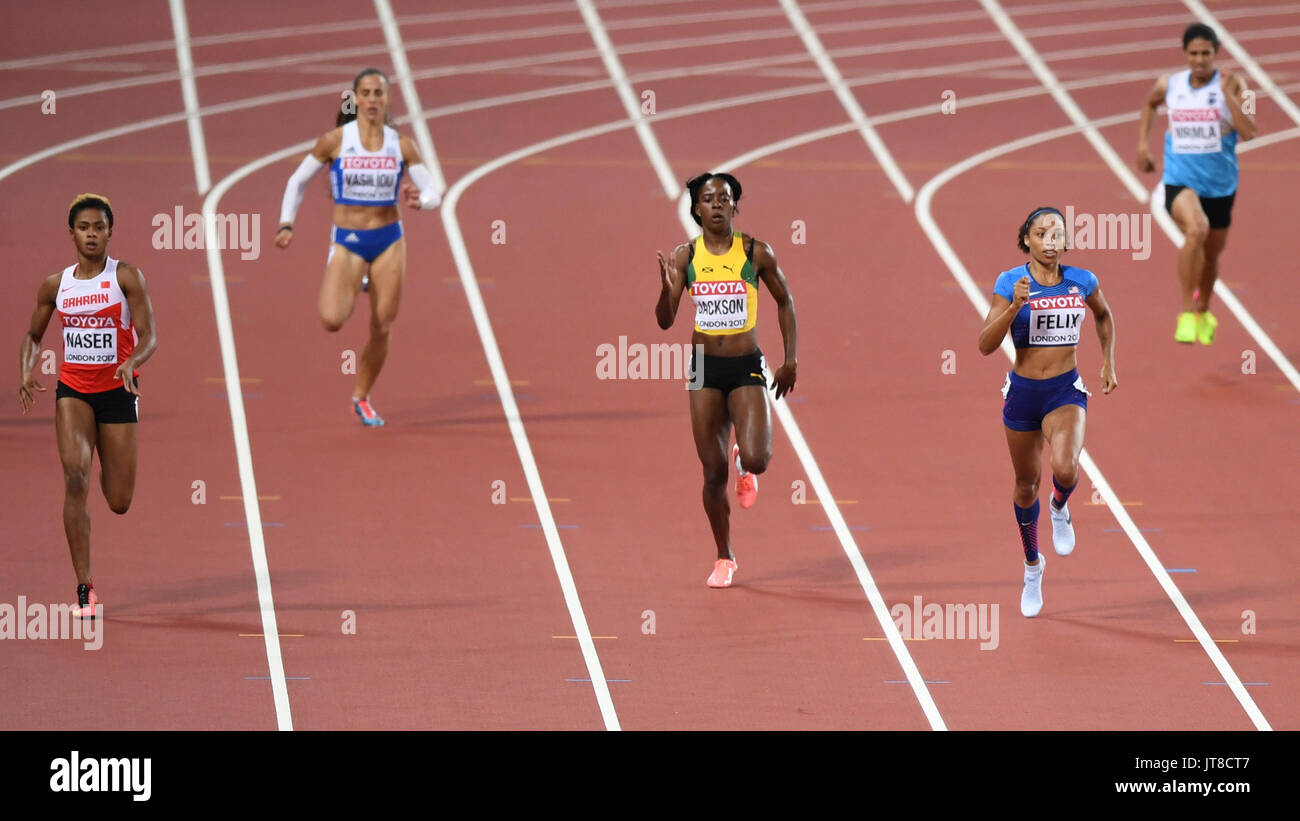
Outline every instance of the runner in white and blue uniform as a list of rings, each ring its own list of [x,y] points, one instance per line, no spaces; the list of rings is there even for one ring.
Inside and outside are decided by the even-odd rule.
[[[351,405],[365,426],[379,426],[385,423],[370,404],[370,391],[387,357],[391,329],[398,311],[406,261],[406,249],[398,207],[399,193],[413,209],[431,209],[439,206],[441,193],[410,137],[401,136],[389,123],[389,81],[382,71],[368,67],[357,76],[336,120],[338,127],[322,136],[289,180],[284,195],[276,246],[287,249],[293,237],[293,223],[308,181],[323,168],[329,166],[334,222],[325,276],[319,295],[320,320],[327,331],[338,331],[351,314],[359,291],[369,291],[371,310],[370,335],[359,361]],[[408,173],[414,186],[402,186],[403,173]]]
[[[1019,227],[1018,247],[1031,257],[1027,263],[999,274],[987,319],[978,343],[984,356],[998,349],[1010,330],[1017,355],[1003,387],[1003,420],[1015,476],[1013,504],[1026,562],[1021,607],[1023,616],[1035,617],[1042,608],[1041,586],[1044,562],[1037,545],[1038,495],[1044,442],[1049,446],[1054,489],[1049,507],[1055,552],[1067,556],[1075,547],[1075,538],[1067,500],[1077,485],[1079,460],[1084,440],[1088,392],[1077,370],[1076,351],[1087,310],[1093,314],[1103,354],[1100,376],[1103,393],[1110,393],[1117,385],[1114,355],[1114,321],[1093,272],[1061,264],[1059,258],[1068,248],[1064,217],[1056,208],[1046,207],[1035,209]]]
[[[1155,171],[1149,150],[1149,136],[1156,108],[1163,103],[1167,108],[1169,124],[1164,143],[1164,168],[1165,206],[1187,239],[1177,256],[1182,303],[1174,338],[1180,343],[1212,344],[1218,322],[1209,310],[1210,298],[1218,275],[1219,257],[1226,243],[1238,181],[1237,141],[1253,139],[1257,130],[1253,114],[1242,109],[1247,86],[1243,76],[1213,67],[1220,43],[1210,26],[1198,23],[1188,26],[1183,35],[1183,49],[1190,68],[1157,79],[1140,114],[1138,168],[1142,172]]]

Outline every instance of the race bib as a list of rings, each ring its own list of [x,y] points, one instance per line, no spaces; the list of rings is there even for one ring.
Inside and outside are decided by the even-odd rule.
[[[340,159],[343,184],[343,195],[345,199],[388,202],[392,200],[395,194],[399,172],[399,163],[397,157],[371,156],[347,156]]]
[[[1065,294],[1065,295],[1031,298],[1027,303],[1030,310],[1028,344],[1032,346],[1050,346],[1077,345],[1080,338],[1080,330],[1086,310],[1086,303],[1079,294]]]
[[[1173,153],[1183,154],[1202,154],[1217,153],[1221,151],[1221,131],[1220,114],[1217,109],[1177,109],[1169,111]]]
[[[748,321],[748,295],[744,280],[697,282],[692,283],[692,297],[696,306],[696,328],[703,332],[740,329],[745,327]]]
[[[77,325],[63,328],[64,344],[64,359],[66,363],[80,365],[107,365],[116,363],[118,351],[118,329],[114,320],[110,317],[90,317],[76,317]]]

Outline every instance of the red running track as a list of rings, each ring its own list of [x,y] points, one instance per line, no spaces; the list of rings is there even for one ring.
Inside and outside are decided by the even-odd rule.
[[[429,11],[411,2],[394,7],[444,174],[452,185],[474,173],[454,209],[591,634],[620,724],[627,729],[927,729],[927,719],[814,492],[796,493],[811,478],[782,430],[757,508],[732,512],[739,584],[726,592],[704,588],[712,554],[681,386],[674,380],[600,380],[595,369],[601,344],[686,342],[684,326],[662,334],[652,322],[653,252],[681,241],[682,227],[636,133],[626,128],[536,151],[480,177],[475,170],[510,152],[627,116],[580,13],[565,4],[520,4],[495,14],[469,1]],[[263,216],[261,256],[222,255],[293,726],[297,728],[604,728],[575,633],[440,214],[406,214],[409,270],[391,357],[373,396],[389,426],[360,430],[346,401],[352,378],[340,365],[364,343],[366,300],[340,334],[326,335],[314,313],[329,220],[323,183],[312,186],[289,251],[273,249],[268,238],[295,155],[239,178],[215,210]],[[996,401],[1006,361],[975,356],[980,318],[861,137],[851,130],[734,166],[747,191],[738,225],[772,244],[790,280],[800,316],[800,383],[789,405],[885,602],[999,605],[997,649],[964,639],[905,642],[945,727],[957,729],[1249,729],[1253,724],[1109,510],[1076,494],[1077,554],[1049,560],[1042,616],[1019,617],[1020,553],[1007,508],[1010,479]],[[145,371],[140,472],[134,509],[121,519],[93,502],[95,577],[106,598],[105,649],[88,653],[72,642],[6,642],[0,685],[32,695],[4,709],[4,727],[273,728],[278,724],[260,619],[205,254],[150,247],[153,215],[200,211],[186,126],[181,120],[64,151],[2,178],[16,203],[4,249],[28,275],[1,316],[18,338],[39,276],[67,264],[61,209],[81,189],[110,194],[120,227],[112,249],[148,276],[163,344]],[[1215,346],[1182,348],[1168,340],[1175,299],[1174,248],[1155,227],[1146,261],[1123,251],[1077,251],[1071,262],[1094,269],[1117,316],[1120,390],[1091,402],[1088,449],[1147,541],[1172,577],[1271,727],[1296,728],[1296,542],[1285,527],[1299,395],[1226,309]],[[861,4],[806,3],[803,11],[868,116],[901,112],[877,132],[914,190],[971,154],[1070,122],[979,3]],[[850,121],[780,5],[648,3],[597,6],[639,102],[651,90],[660,117],[650,126],[675,181],[802,133]],[[361,65],[393,63],[370,6],[313,8],[311,35],[285,33],[253,7],[188,7],[200,106],[235,106],[202,117],[212,182],[328,128],[337,94]],[[997,272],[1020,261],[1010,231],[1029,209],[1046,201],[1090,213],[1147,213],[1085,139],[1071,135],[1003,155],[947,182],[933,195],[933,219],[985,294]],[[1090,119],[1134,112],[1157,73],[1177,69],[1183,4],[1066,4],[1049,18],[1008,6],[1011,17]],[[69,589],[48,393],[33,418],[0,409],[8,460],[0,602],[63,600]],[[1297,143],[1283,140],[1242,154],[1242,189],[1222,276],[1283,353],[1296,361],[1295,299],[1269,238],[1285,235],[1277,199],[1296,184]],[[53,117],[25,103],[4,138],[3,164],[93,132],[185,110],[173,77],[146,85],[59,96]],[[176,71],[170,18],[99,30],[96,43],[161,43],[157,49],[0,70],[3,99]],[[1281,38],[1300,18],[1294,3],[1261,3],[1216,14],[1281,86],[1294,83],[1297,59]],[[91,48],[28,9],[23,41],[5,43],[7,59]],[[92,715],[69,716],[57,707],[88,682],[104,693]],[[1133,121],[1100,130],[1124,162],[1132,162]],[[1261,135],[1294,126],[1271,99],[1259,99]],[[773,305],[762,300],[763,350],[780,356]],[[1088,330],[1079,367],[1095,384],[1098,350]],[[1243,351],[1257,352],[1256,374],[1242,374]],[[270,104],[238,108],[241,99],[280,94]],[[794,220],[804,222],[807,244],[792,242]],[[937,112],[950,89],[958,112]]]

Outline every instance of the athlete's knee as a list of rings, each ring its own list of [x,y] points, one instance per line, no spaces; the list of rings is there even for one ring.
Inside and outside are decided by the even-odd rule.
[[[106,494],[106,499],[110,509],[113,513],[121,515],[127,513],[131,506],[133,494],[129,491],[122,494]]]
[[[771,460],[771,448],[769,447],[761,451],[753,450],[748,450],[742,446],[740,453],[740,458],[741,464],[745,471],[754,474],[761,474],[765,472]]]
[[[1072,487],[1077,483],[1078,475],[1078,461],[1072,457],[1052,458],[1052,468],[1054,477],[1058,483],[1067,488]]]
[[[729,473],[727,464],[724,462],[720,464],[708,464],[703,467],[703,473],[704,487],[706,491],[711,492],[725,491]]]
[[[1209,233],[1209,224],[1207,219],[1198,215],[1191,220],[1185,232],[1186,241],[1190,243],[1203,244]]]
[[[395,316],[376,316],[372,318],[370,326],[370,333],[372,338],[386,338],[391,335],[395,320]]]
[[[322,326],[327,332],[338,332],[343,326],[345,319],[337,316],[322,314],[320,318]]]
[[[89,471],[82,468],[71,468],[64,467],[65,494],[70,497],[85,497],[89,491]]]
[[[1037,476],[1032,479],[1017,477],[1015,483],[1015,494],[1019,498],[1033,497],[1037,495],[1040,485],[1040,480]]]

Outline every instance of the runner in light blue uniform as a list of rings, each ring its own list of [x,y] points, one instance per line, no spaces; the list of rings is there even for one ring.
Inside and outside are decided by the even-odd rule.
[[[1167,108],[1169,124],[1164,143],[1165,206],[1187,239],[1177,256],[1182,303],[1174,338],[1180,343],[1212,344],[1218,323],[1208,307],[1218,273],[1218,259],[1226,243],[1238,181],[1237,139],[1251,139],[1257,134],[1252,105],[1245,105],[1247,90],[1244,77],[1213,67],[1220,43],[1212,28],[1199,23],[1188,26],[1183,35],[1183,49],[1190,69],[1158,78],[1141,111],[1137,168],[1144,172],[1155,171],[1149,152],[1149,136],[1156,108],[1163,103]]]

